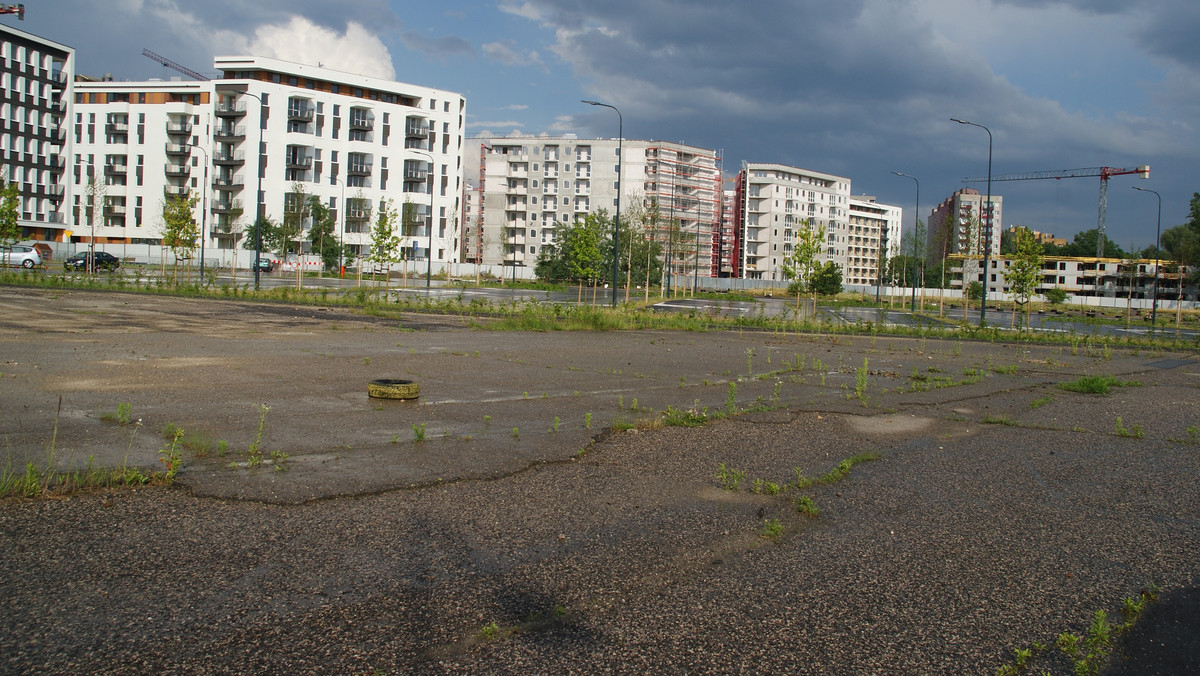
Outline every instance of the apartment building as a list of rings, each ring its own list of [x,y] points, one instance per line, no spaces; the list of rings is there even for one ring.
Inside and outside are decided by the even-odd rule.
[[[858,235],[857,244],[850,231],[850,179],[833,175],[784,165],[767,163],[745,163],[737,181],[742,191],[740,209],[741,265],[746,279],[787,281],[782,269],[783,260],[792,253],[800,228],[823,228],[825,232],[825,247],[819,259],[833,261],[841,266],[845,276],[848,254],[852,247],[856,250],[863,248],[863,235]],[[855,259],[865,257],[856,252]]]
[[[415,212],[419,225],[402,234],[406,259],[439,262],[457,261],[457,230],[463,187],[462,149],[466,99],[455,93],[262,57],[217,57],[214,63],[222,78],[199,82],[83,82],[76,88],[75,186],[81,194],[75,219],[88,219],[90,195],[103,192],[103,218],[95,228],[98,242],[159,241],[162,231],[161,208],[168,195],[198,196],[197,220],[205,223],[206,244],[217,249],[237,248],[258,214],[279,220],[299,206],[292,203],[297,187],[330,207],[343,242],[359,257],[370,252],[370,228],[382,207]],[[88,189],[89,177],[103,169],[102,187]]]
[[[987,198],[974,188],[963,188],[954,193],[932,210],[929,218],[926,257],[931,264],[940,261],[948,255],[957,254],[980,256],[984,255],[985,243],[990,243],[990,256],[996,256],[1000,254],[1003,196],[991,194],[991,203],[985,213],[983,204]]]
[[[24,239],[61,241],[68,226],[65,207],[69,199],[68,185],[64,179],[66,160],[71,151],[65,122],[70,118],[76,54],[72,48],[5,25],[0,25],[0,167],[4,180],[17,184],[19,193],[18,222]]]
[[[843,285],[874,285],[879,284],[888,261],[892,257],[900,254],[902,208],[879,203],[874,196],[862,195],[851,197],[848,203],[849,221],[847,232],[846,252],[843,267]]]
[[[1157,262],[1153,259],[1130,259],[1046,256],[1043,261],[1041,277],[1037,286],[1037,294],[1058,287],[1075,297],[1086,297],[1143,300],[1153,299]],[[1157,296],[1160,301],[1195,300],[1197,296],[1196,285],[1188,282],[1191,271],[1185,267],[1181,278],[1179,265],[1161,259],[1157,264],[1158,291]],[[963,282],[984,282],[983,260],[979,257],[954,254],[951,258],[949,287],[963,289]],[[1001,255],[990,259],[987,277],[989,295],[1010,293],[1005,274],[1014,261],[1013,257]]]
[[[477,211],[462,218],[472,222],[472,242],[466,246],[485,263],[534,267],[540,249],[555,242],[557,229],[601,208],[615,216],[619,194],[622,216],[622,230],[645,227],[643,223],[633,222],[633,213],[659,211],[653,236],[663,243],[665,256],[674,274],[716,276],[719,259],[715,234],[719,232],[721,190],[719,157],[715,151],[675,143],[624,139],[580,139],[573,135],[553,137],[507,137],[484,140],[480,148]]]

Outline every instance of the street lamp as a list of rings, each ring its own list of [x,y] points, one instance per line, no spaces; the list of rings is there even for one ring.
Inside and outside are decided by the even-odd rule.
[[[207,212],[208,176],[209,156],[206,150],[200,146],[192,144],[188,144],[190,148],[200,150],[204,155],[206,163],[204,169],[202,196],[201,246],[200,249],[200,262],[199,271],[201,283],[203,283],[204,275],[204,265],[205,243],[207,236],[206,218]]]
[[[621,180],[621,171],[623,164],[623,117],[618,108],[612,105],[591,100],[580,100],[585,104],[610,108],[617,112],[619,120],[618,155],[618,171],[615,225],[613,235],[613,257],[612,282],[612,297],[611,304],[615,309],[617,301],[617,289],[619,253],[620,207],[620,199],[623,188]]]
[[[1152,318],[1151,322],[1152,330],[1156,325],[1157,297],[1157,293],[1159,274],[1159,253],[1161,226],[1161,195],[1156,191],[1135,186],[1132,186],[1135,190],[1152,193],[1158,198],[1158,216],[1156,230],[1155,259],[1155,266],[1152,296]]]
[[[428,181],[430,197],[430,207],[427,222],[428,239],[427,262],[427,292],[431,289],[432,245],[432,230],[434,214],[434,181],[436,178],[433,171],[434,167],[434,161],[431,155],[420,151],[412,150],[412,154],[422,155],[428,159],[430,167],[430,180]]]
[[[955,118],[950,118],[951,122],[983,128],[987,133],[989,138],[987,187],[987,195],[985,207],[982,211],[987,220],[987,224],[984,232],[985,236],[983,281],[981,311],[980,316],[980,326],[984,327],[987,307],[988,285],[988,273],[990,257],[992,226],[991,183],[992,155],[992,132],[984,125]]]
[[[916,282],[917,278],[916,261],[916,254],[918,245],[917,238],[919,234],[919,180],[912,176],[901,172],[893,171],[891,173],[898,176],[911,178],[916,184],[916,200],[914,212],[913,249],[914,249],[912,298],[911,307],[912,311],[916,312]]]

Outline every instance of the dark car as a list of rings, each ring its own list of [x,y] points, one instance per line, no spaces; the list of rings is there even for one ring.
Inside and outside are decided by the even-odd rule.
[[[269,273],[274,270],[274,263],[268,258],[257,258],[255,262],[254,268],[260,271]]]
[[[111,254],[101,251],[94,252],[95,258],[95,269],[114,270],[120,267],[120,260]],[[64,268],[68,270],[88,270],[90,252],[80,252],[68,258],[64,261]]]

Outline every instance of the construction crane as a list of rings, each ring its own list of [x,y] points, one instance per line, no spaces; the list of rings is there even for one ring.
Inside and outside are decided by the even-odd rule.
[[[1097,257],[1103,257],[1105,236],[1108,179],[1113,176],[1138,174],[1141,179],[1149,178],[1150,169],[1149,165],[1142,165],[1134,168],[1101,167],[1008,174],[991,177],[990,181],[1010,181],[1056,179],[1087,177],[1099,177],[1100,181],[1097,229],[1098,233]],[[988,178],[964,178],[963,183],[977,183],[986,182]]]
[[[25,8],[24,4],[6,4],[4,5],[0,5],[0,15],[5,14],[16,14],[19,20],[24,20]]]
[[[202,74],[170,60],[158,54],[147,49],[143,49],[141,54],[163,65],[198,81],[207,81],[211,79]]]

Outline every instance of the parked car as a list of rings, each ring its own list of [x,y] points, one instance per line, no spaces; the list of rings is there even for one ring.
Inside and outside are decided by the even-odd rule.
[[[257,258],[254,265],[254,268],[260,271],[269,273],[274,270],[274,263],[268,258]]]
[[[40,255],[36,249],[29,245],[0,245],[0,261],[5,266],[18,266],[29,269],[42,265],[42,260]]]
[[[117,270],[120,266],[120,260],[111,254],[103,251],[95,251],[95,268],[103,270]],[[74,270],[76,271],[89,269],[89,258],[90,252],[85,251],[76,254],[68,258],[64,261],[64,268],[68,270]]]

